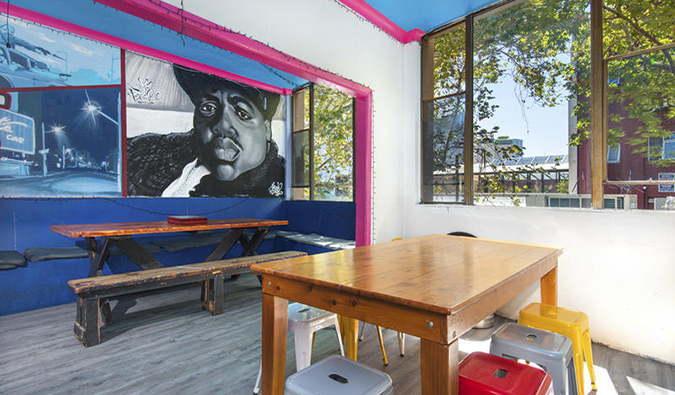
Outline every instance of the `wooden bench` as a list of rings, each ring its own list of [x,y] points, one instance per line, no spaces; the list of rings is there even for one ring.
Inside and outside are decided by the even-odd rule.
[[[100,343],[100,305],[102,299],[191,283],[202,282],[202,306],[212,314],[217,315],[223,313],[224,297],[224,277],[250,272],[250,266],[254,264],[280,260],[307,255],[306,252],[286,251],[273,253],[169,267],[119,274],[70,280],[67,285],[77,294],[77,313],[73,331],[76,338],[86,347],[92,346]]]

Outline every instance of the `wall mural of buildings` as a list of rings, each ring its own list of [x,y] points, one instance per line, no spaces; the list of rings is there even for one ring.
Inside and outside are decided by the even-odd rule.
[[[121,149],[122,132],[121,121],[120,50],[97,42],[10,17],[9,22],[0,28],[0,40],[4,43],[0,52],[0,90],[11,97],[9,108],[0,109],[0,196],[7,197],[97,196],[122,196]]]

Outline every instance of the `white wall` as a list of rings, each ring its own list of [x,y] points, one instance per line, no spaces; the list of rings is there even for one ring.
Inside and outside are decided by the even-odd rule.
[[[184,1],[186,10],[251,37],[307,62],[367,86],[373,90],[374,203],[373,234],[374,242],[383,242],[395,237],[408,237],[461,230],[473,233],[481,237],[557,245],[564,248],[559,267],[559,302],[562,306],[583,311],[589,315],[593,340],[627,351],[675,363],[675,316],[673,310],[675,299],[675,255],[672,247],[675,242],[675,213],[482,207],[420,205],[420,114],[419,45],[414,43],[403,46],[334,0],[261,0],[244,2],[199,0]],[[503,314],[515,318],[519,309],[531,301],[539,301],[536,285],[500,310]],[[175,5],[180,7],[180,0],[170,0]]]

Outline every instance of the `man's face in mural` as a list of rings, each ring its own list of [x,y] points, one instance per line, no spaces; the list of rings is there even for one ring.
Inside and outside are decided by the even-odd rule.
[[[228,87],[220,87],[206,91],[195,100],[194,127],[201,161],[219,180],[232,181],[247,171],[255,168],[263,162],[266,156],[267,148],[267,142],[271,137],[270,125],[256,105],[235,89]]]

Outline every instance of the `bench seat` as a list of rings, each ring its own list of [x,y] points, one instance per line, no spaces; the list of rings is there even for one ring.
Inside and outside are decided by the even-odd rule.
[[[296,242],[325,248],[335,250],[351,249],[355,248],[355,241],[353,240],[340,239],[321,235],[314,233],[307,234],[293,231],[278,231],[276,236]]]
[[[70,280],[67,284],[77,296],[77,310],[76,321],[74,325],[74,335],[86,348],[100,343],[100,303],[104,299],[134,293],[198,282],[202,282],[202,304],[204,309],[210,311],[214,316],[223,313],[224,297],[224,278],[227,276],[251,272],[250,265],[286,259],[307,255],[305,252],[291,251],[280,252],[184,265],[80,279]]]

